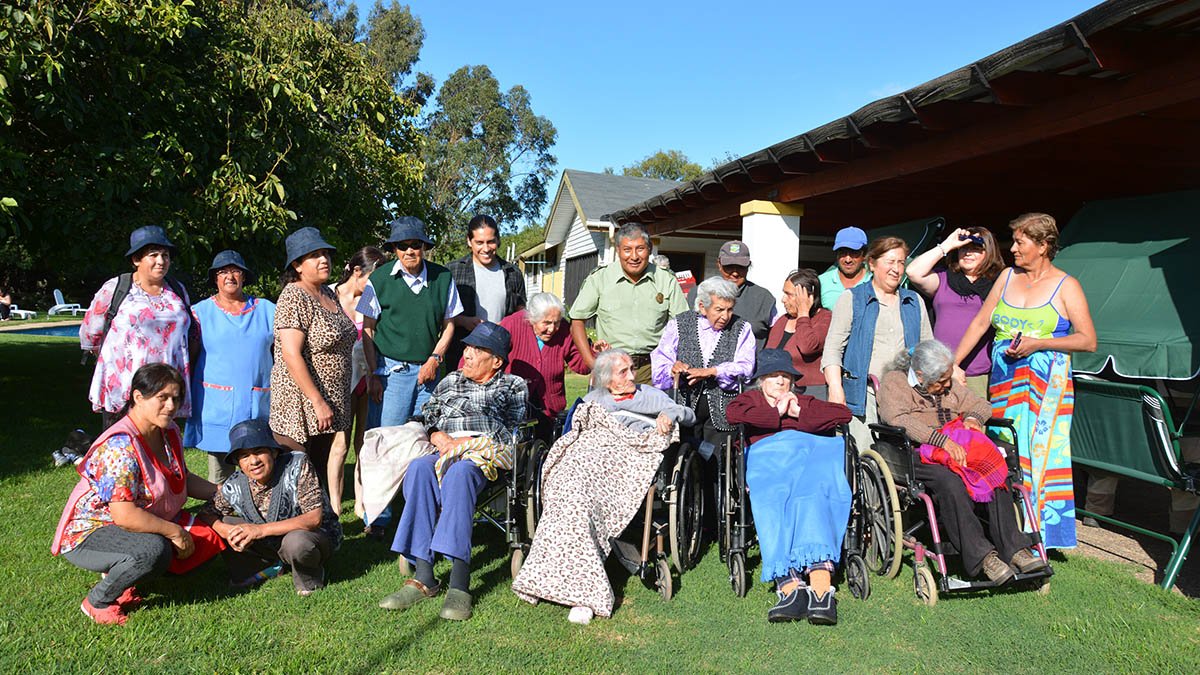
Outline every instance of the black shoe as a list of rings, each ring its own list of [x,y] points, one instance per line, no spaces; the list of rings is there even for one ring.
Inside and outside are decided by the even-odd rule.
[[[805,587],[799,586],[787,595],[777,591],[780,600],[768,612],[768,621],[774,623],[783,622],[800,621],[804,620],[808,613],[808,597]]]
[[[818,598],[811,588],[807,589],[807,616],[810,623],[816,625],[836,625],[837,621],[836,601],[834,589],[831,587],[823,597]]]

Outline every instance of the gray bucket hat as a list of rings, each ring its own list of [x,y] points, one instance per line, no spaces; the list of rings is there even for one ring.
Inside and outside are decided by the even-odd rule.
[[[425,223],[418,218],[410,216],[402,216],[390,221],[390,233],[385,245],[389,245],[404,241],[417,240],[424,242],[430,249],[437,245],[427,236]]]
[[[215,275],[216,271],[229,266],[235,266],[243,270],[244,274],[243,284],[248,284],[252,283],[256,277],[255,273],[248,267],[240,254],[233,250],[225,250],[220,252],[215,256],[209,269],[210,281]]]
[[[314,227],[304,227],[290,234],[286,239],[286,261],[283,267],[287,268],[298,259],[314,251],[325,249],[336,251],[336,247],[325,241],[319,231]]]

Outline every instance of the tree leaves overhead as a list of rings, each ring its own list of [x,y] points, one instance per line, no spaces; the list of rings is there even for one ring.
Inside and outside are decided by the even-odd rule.
[[[43,0],[0,7],[0,76],[0,120],[4,125],[0,154],[0,197],[17,202],[0,213],[0,238],[15,237],[26,247],[47,281],[92,287],[97,280],[128,268],[122,258],[130,230],[146,223],[164,224],[181,253],[174,263],[201,278],[215,250],[239,248],[254,267],[265,272],[279,267],[284,233],[304,223],[319,226],[332,241],[352,247],[376,239],[386,215],[385,203],[423,216],[419,133],[414,103],[398,93],[362,48],[335,35],[337,25],[312,21],[308,9],[282,0],[231,2],[222,0]]]
[[[622,169],[622,175],[676,181],[690,181],[704,174],[705,170],[698,164],[690,161],[682,151],[676,150],[659,150],[636,163]]]
[[[487,213],[510,227],[520,220],[536,220],[547,199],[547,186],[552,177],[556,159],[550,152],[558,134],[549,119],[534,114],[528,92],[519,84],[502,93],[497,80],[486,66],[463,66],[453,73],[440,88],[425,127],[427,139],[423,152],[433,223],[439,231],[464,225],[473,213]]]

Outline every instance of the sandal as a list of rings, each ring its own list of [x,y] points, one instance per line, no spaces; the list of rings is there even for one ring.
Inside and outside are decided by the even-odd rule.
[[[384,609],[400,611],[405,610],[422,601],[435,596],[441,590],[439,585],[435,585],[431,588],[415,579],[407,579],[400,590],[387,596],[380,601],[379,606]]]
[[[125,625],[127,617],[118,604],[114,603],[104,608],[100,609],[95,608],[85,596],[80,607],[82,612],[96,623],[104,625]]]

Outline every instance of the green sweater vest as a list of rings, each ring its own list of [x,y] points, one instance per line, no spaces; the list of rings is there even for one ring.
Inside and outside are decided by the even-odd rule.
[[[381,308],[374,339],[380,353],[394,360],[422,363],[431,355],[442,330],[452,275],[445,267],[426,261],[427,285],[416,295],[399,273],[391,275],[393,264],[384,265],[369,277]]]

